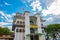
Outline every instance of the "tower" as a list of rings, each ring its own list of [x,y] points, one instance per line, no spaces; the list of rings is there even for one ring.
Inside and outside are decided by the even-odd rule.
[[[36,14],[34,15],[36,16],[30,16],[30,12],[29,11],[25,11],[24,14],[24,15],[20,13],[18,13],[14,16],[13,27],[12,28],[15,33],[15,35],[14,40],[45,40],[41,38],[43,37],[42,34],[42,25],[43,27],[42,23],[45,21],[43,20],[42,19],[38,13]]]
[[[15,34],[14,40],[24,40],[24,30],[25,32],[24,23],[24,16],[20,13],[18,12],[14,17],[13,25],[13,29]]]
[[[45,40],[45,38],[42,31],[42,24],[43,26],[41,19],[41,17],[39,13],[38,13],[36,14],[35,15],[36,19],[37,17],[37,22],[38,30],[39,40]]]
[[[27,11],[25,11],[25,40],[30,40],[30,36],[26,36],[29,34],[30,34],[30,23],[29,12]]]

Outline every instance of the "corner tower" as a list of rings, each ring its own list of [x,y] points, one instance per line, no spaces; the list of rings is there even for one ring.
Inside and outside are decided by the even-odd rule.
[[[25,20],[24,22],[24,16],[20,13],[18,12],[14,17],[13,26],[12,30],[13,30],[15,34],[14,33],[15,37],[14,35],[14,40],[24,40],[24,35],[25,29],[24,28],[24,24]]]
[[[30,31],[30,20],[29,16],[30,12],[26,11],[25,12],[24,16],[25,14],[25,40],[30,40],[30,35],[29,37]],[[28,35],[28,36],[27,37],[27,35]]]

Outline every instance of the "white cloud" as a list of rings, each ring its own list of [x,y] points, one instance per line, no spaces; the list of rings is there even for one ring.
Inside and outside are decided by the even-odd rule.
[[[8,19],[6,15],[5,15],[3,11],[0,11],[0,13],[7,21]]]
[[[8,26],[8,29],[12,30],[12,26]]]
[[[8,14],[6,14],[2,11],[0,11],[0,13],[2,16],[0,18],[4,18],[6,19],[3,19],[7,21],[5,22],[12,23],[13,21],[12,17],[15,15],[16,15],[16,13]],[[2,23],[3,25],[3,22]],[[6,23],[6,24],[7,24],[8,23]]]
[[[15,16],[16,14],[17,13],[12,13],[12,16]]]
[[[46,25],[51,24],[60,24],[60,15],[54,15],[46,19],[47,20],[43,23]]]
[[[44,10],[42,11],[43,15],[44,16],[48,16],[46,15],[50,14],[49,10]]]
[[[2,15],[1,18],[4,18]]]
[[[6,13],[4,13],[3,11],[0,11],[0,13],[2,16],[0,18],[6,18],[4,20],[6,20],[6,22],[3,21],[3,22],[0,22],[0,26],[4,27],[7,26],[10,30],[12,30],[12,26],[9,25],[12,25],[13,19],[12,18],[14,15],[16,15],[16,13],[12,13],[12,14],[6,14]],[[3,20],[3,19],[2,20]]]
[[[27,0],[29,2],[33,0]]]
[[[11,32],[12,30],[12,26],[6,26],[9,30],[10,29]],[[5,28],[5,26],[1,25],[0,26],[0,27]]]
[[[11,19],[6,22],[12,23],[14,21]]]
[[[50,7],[49,6],[56,0],[42,0],[42,2],[46,4],[46,6]]]
[[[38,13],[36,12],[32,13],[34,14]]]
[[[5,14],[7,18],[11,19],[12,17],[12,15],[10,14]]]
[[[49,17],[46,21],[51,22],[53,22],[53,17]]]
[[[11,4],[10,4],[6,2],[5,3],[4,1],[4,5],[8,6],[13,5]],[[0,8],[1,6],[2,8],[3,4],[0,4]]]
[[[5,1],[5,5],[7,5],[7,6],[12,4],[7,3],[7,1],[6,3]]]
[[[56,18],[60,19],[60,15],[55,15],[55,19]]]
[[[12,19],[13,16],[17,14],[15,13],[11,13],[13,14],[4,14],[8,17],[6,18]]]
[[[49,17],[49,19],[48,17],[44,23],[44,25],[53,24],[52,22],[54,21],[53,17]]]
[[[4,25],[2,26],[7,25],[12,23],[3,22],[0,22],[0,25]]]
[[[40,11],[42,10],[41,4],[39,0],[35,0],[37,1],[33,1],[30,5],[33,9],[31,10],[36,11],[37,8],[39,12]]]
[[[60,15],[60,0],[56,0],[58,1],[54,1],[48,9],[49,10],[43,10],[42,12],[44,17],[45,16],[46,16],[50,14],[55,15]]]

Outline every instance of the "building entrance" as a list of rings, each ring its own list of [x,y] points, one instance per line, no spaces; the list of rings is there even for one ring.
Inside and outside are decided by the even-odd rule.
[[[31,40],[39,40],[39,36],[37,35],[32,35],[30,36]]]

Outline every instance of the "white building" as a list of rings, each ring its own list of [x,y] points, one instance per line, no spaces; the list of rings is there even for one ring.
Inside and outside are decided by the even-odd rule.
[[[15,33],[15,35],[14,40],[45,40],[45,38],[44,34],[43,29],[42,30],[44,20],[42,20],[42,19],[38,13],[37,13],[33,16],[28,15],[31,13],[27,11],[26,10],[23,16],[21,13],[17,13],[14,17],[13,25],[12,29]]]

